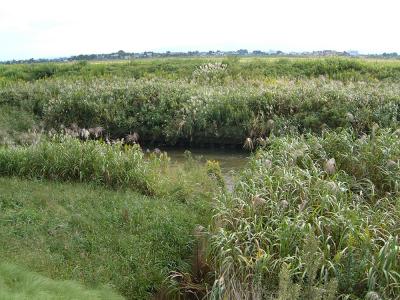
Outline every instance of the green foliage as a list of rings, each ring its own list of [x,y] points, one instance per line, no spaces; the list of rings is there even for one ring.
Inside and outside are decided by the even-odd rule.
[[[160,80],[139,80],[115,78],[108,79],[60,80],[51,79],[32,83],[13,83],[0,90],[0,104],[15,107],[41,119],[46,130],[55,129],[75,123],[84,128],[103,126],[112,137],[123,137],[132,132],[138,132],[141,138],[140,142],[148,143],[153,142],[173,145],[180,141],[195,144],[213,143],[218,144],[242,144],[246,138],[264,138],[272,133],[280,135],[292,132],[320,132],[324,128],[350,127],[359,132],[369,132],[375,122],[382,127],[390,127],[395,128],[399,126],[397,112],[400,101],[400,87],[398,83],[368,83],[359,82],[345,84],[341,82],[324,79],[300,80],[296,81],[284,79],[271,82],[246,82],[236,81],[222,85],[188,83],[183,81]],[[274,127],[269,126],[273,121]]]
[[[173,271],[190,272],[190,257],[195,240],[192,234],[196,224],[207,224],[209,217],[209,198],[199,192],[195,201],[184,203],[169,198],[144,196],[131,191],[114,191],[90,184],[31,181],[16,179],[0,178],[0,252],[1,260],[22,266],[31,271],[36,271],[43,275],[56,280],[74,280],[93,288],[102,285],[108,285],[128,299],[147,299],[162,288],[164,279]],[[36,286],[33,282],[25,281],[26,287],[20,292],[31,290],[46,293],[46,286]],[[190,177],[201,183],[199,176],[186,175],[186,181]],[[0,278],[0,295],[3,291],[2,281]],[[0,266],[0,277],[5,276]],[[60,291],[66,296],[71,294]],[[11,285],[11,292],[16,292]],[[175,185],[172,180],[170,184]]]
[[[292,283],[290,275],[290,271],[288,265],[284,263],[281,268],[279,275],[279,293],[278,300],[288,300],[292,299],[295,300],[299,299],[300,295],[300,286]]]
[[[36,179],[47,179],[61,181],[75,181],[91,183],[115,189],[121,188],[135,190],[147,195],[155,195],[175,199],[182,202],[186,202],[209,197],[212,193],[214,188],[220,182],[214,182],[207,176],[205,168],[199,167],[197,162],[192,162],[193,170],[186,168],[171,168],[170,160],[166,153],[145,158],[141,148],[137,145],[123,145],[120,141],[110,145],[100,141],[88,141],[84,142],[67,136],[56,136],[50,139],[43,139],[35,145],[4,148],[0,148],[0,176],[15,176]]]
[[[210,235],[210,261],[215,268],[215,281],[209,296],[213,299],[326,299],[345,298],[390,299],[400,294],[399,229],[400,146],[399,142],[400,62],[337,58],[321,59],[264,59],[230,57],[218,58],[135,60],[131,62],[0,65],[0,144],[7,146],[0,149],[0,175],[29,178],[31,182],[0,178],[0,229],[1,257],[57,280],[72,279],[93,287],[109,283],[127,298],[147,298],[162,289],[162,281],[174,270],[190,279],[188,259],[193,248],[192,230],[197,223],[207,225],[210,199],[214,196],[217,201]],[[81,141],[66,137],[49,139],[41,132],[67,132],[72,125],[82,128],[104,127],[104,138],[120,138],[133,133],[140,137],[139,144],[244,144],[250,149],[261,146],[239,178],[232,193],[217,188],[225,185],[218,163],[209,162],[201,168],[189,153],[183,167],[172,166],[166,153],[151,154],[146,159],[139,146],[109,145],[100,141]],[[46,179],[71,183],[38,182],[34,179]]]
[[[111,136],[121,137],[133,131],[138,132],[145,142],[167,143],[173,145],[179,141],[195,144],[211,143],[218,144],[242,144],[246,137],[257,138],[270,134],[268,120],[276,120],[274,133],[283,134],[294,130],[319,132],[324,126],[332,128],[351,127],[358,131],[368,131],[374,122],[385,127],[398,125],[397,108],[399,101],[399,79],[400,67],[399,62],[379,62],[356,59],[241,59],[233,57],[222,59],[181,59],[143,60],[115,63],[30,64],[0,66],[1,87],[0,92],[0,105],[9,105],[25,111],[43,121],[47,130],[74,123],[85,128],[103,126]]]
[[[41,135],[39,131],[39,127],[37,123],[37,119],[33,114],[28,112],[24,110],[13,107],[5,106],[0,107],[0,145],[6,145],[10,146],[18,144],[26,145],[27,144],[32,144],[38,141]]]
[[[222,174],[220,166],[218,161],[212,161],[208,160],[206,163],[206,168],[208,176],[209,176],[214,180],[216,181],[218,186],[224,188],[225,186],[225,181]]]
[[[267,148],[256,153],[247,169],[243,171],[232,195],[226,194],[219,195],[214,227],[211,232],[211,257],[217,266],[217,277],[224,273],[224,284],[227,295],[238,290],[243,294],[262,286],[270,293],[278,288],[279,279],[277,275],[284,263],[288,264],[294,283],[301,283],[303,299],[323,297],[333,298],[332,293],[324,295],[324,290],[334,290],[335,283],[331,280],[337,280],[338,296],[363,298],[368,291],[373,290],[387,298],[393,298],[400,292],[399,219],[399,172],[400,146],[397,132],[376,129],[373,135],[360,138],[351,131],[333,132],[326,131],[319,137],[314,135],[298,136],[287,136],[271,139]],[[328,166],[333,157],[337,165]],[[314,236],[302,247],[302,241]]]
[[[194,71],[192,76],[194,81],[203,84],[219,84],[223,83],[225,78],[227,75],[227,65],[222,63],[214,62],[216,63],[210,63],[202,65],[199,67]]]
[[[5,176],[16,176],[32,178],[43,178],[55,180],[71,180],[85,182],[92,182],[112,187],[123,187],[135,189],[145,194],[154,194],[154,182],[149,167],[149,163],[144,160],[142,151],[136,146],[124,146],[120,143],[109,145],[95,141],[91,141],[84,143],[76,139],[62,136],[52,141],[43,141],[36,145],[26,147],[6,148],[0,149],[0,175]]]
[[[32,272],[28,272],[14,265],[2,263],[0,266],[0,299],[13,299],[17,300],[30,299],[36,300],[49,299],[75,300],[82,299],[105,299],[103,300],[123,299],[123,297],[117,295],[108,288],[93,290],[88,289],[77,283],[72,281],[59,281],[53,280]]]

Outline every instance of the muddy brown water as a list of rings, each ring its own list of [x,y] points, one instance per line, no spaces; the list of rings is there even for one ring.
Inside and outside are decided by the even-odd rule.
[[[249,153],[233,149],[195,149],[173,148],[167,148],[163,149],[161,148],[160,150],[167,153],[171,160],[171,163],[176,164],[183,164],[186,159],[185,151],[188,150],[191,154],[194,159],[200,163],[206,163],[207,160],[211,160],[218,161],[221,169],[222,175],[224,176],[227,188],[231,191],[233,188],[234,181],[233,183],[234,174],[237,174],[240,170],[244,168],[248,161]]]

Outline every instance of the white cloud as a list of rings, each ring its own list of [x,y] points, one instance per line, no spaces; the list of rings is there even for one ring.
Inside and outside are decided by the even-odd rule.
[[[317,0],[278,0],[273,1],[251,0],[244,1],[212,0],[195,1],[191,0],[115,1],[53,0],[19,0],[5,1],[0,5],[0,59],[59,56],[86,53],[96,53],[116,51],[120,49],[127,51],[164,50],[222,50],[243,48],[267,50],[272,49],[290,51],[329,49],[343,50],[356,49],[365,52],[400,51],[400,41],[397,37],[400,26],[400,20],[397,16],[400,6],[396,0],[339,0],[335,1]]]

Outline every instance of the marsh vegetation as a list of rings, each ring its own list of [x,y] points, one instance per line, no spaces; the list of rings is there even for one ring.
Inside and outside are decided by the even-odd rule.
[[[27,288],[19,296],[22,300],[32,284],[32,298],[39,289],[51,295],[57,285],[61,292],[71,285],[71,294],[85,290],[89,299],[124,297],[130,299],[162,298],[265,299],[397,299],[400,293],[399,194],[400,180],[400,62],[356,59],[253,59],[222,58],[218,59],[170,59],[107,63],[40,64],[0,66],[0,241],[1,245],[0,284],[12,296],[20,286],[6,280],[13,276]],[[182,148],[217,148],[244,151],[238,157],[249,156],[248,162],[232,175],[234,184],[224,181],[226,169],[215,160],[199,160],[189,152],[180,155],[180,164],[175,164],[164,150],[178,146]],[[36,277],[43,281],[43,286],[35,285]]]

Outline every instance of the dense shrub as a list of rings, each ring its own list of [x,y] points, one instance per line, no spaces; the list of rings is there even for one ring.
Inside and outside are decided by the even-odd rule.
[[[49,80],[26,83],[11,84],[0,90],[0,103],[18,107],[34,113],[43,120],[47,129],[56,128],[74,123],[86,128],[100,126],[104,127],[109,135],[116,137],[122,137],[132,132],[138,132],[142,141],[174,144],[180,141],[191,143],[241,144],[248,137],[252,138],[265,137],[272,133],[281,134],[295,131],[305,132],[309,131],[320,132],[323,128],[351,127],[358,132],[369,132],[375,122],[383,127],[398,127],[398,107],[400,100],[400,86],[396,83],[369,83],[361,82],[345,84],[339,81],[320,79],[295,81],[282,79],[270,82],[233,82],[222,85],[207,85],[166,80],[137,80],[113,78],[113,79],[79,80]]]
[[[221,194],[215,217],[215,225],[211,233],[211,258],[215,265],[219,279],[217,288],[225,290],[225,297],[251,298],[256,297],[268,299],[278,292],[279,273],[284,263],[288,266],[289,281],[298,284],[302,292],[302,299],[311,299],[306,292],[310,285],[325,287],[334,279],[338,284],[338,297],[363,298],[368,291],[375,291],[386,299],[394,298],[400,294],[399,195],[400,143],[396,133],[375,128],[372,135],[359,138],[351,132],[332,133],[325,131],[321,137],[309,135],[303,137],[289,136],[272,139],[265,149],[257,152],[237,183],[233,194]]]

